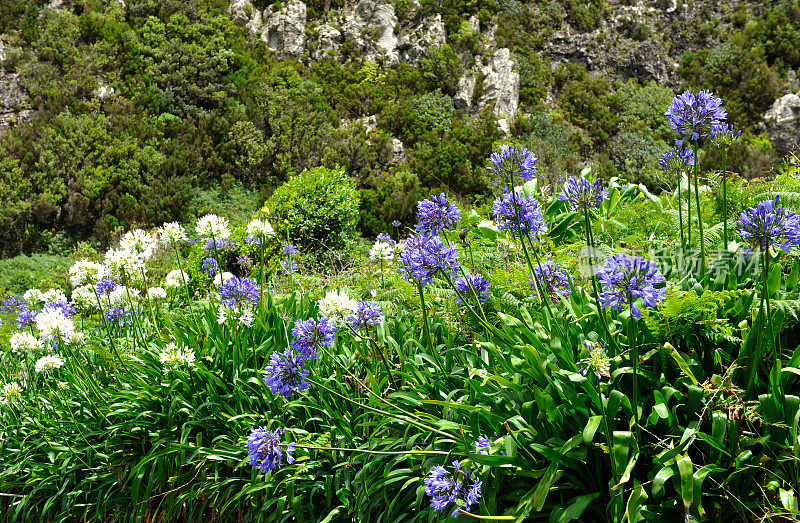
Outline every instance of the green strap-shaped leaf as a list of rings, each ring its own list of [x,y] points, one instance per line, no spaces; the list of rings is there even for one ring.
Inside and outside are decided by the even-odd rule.
[[[638,486],[632,491],[627,503],[624,516],[622,523],[626,521],[633,523],[637,521],[639,513],[644,502],[648,497],[643,486]]]
[[[592,443],[595,434],[602,420],[602,416],[598,415],[589,418],[589,419],[583,431],[583,438],[584,444],[589,445]]]
[[[690,457],[687,455],[678,460],[677,462],[680,478],[681,494],[686,510],[689,510],[694,500],[694,489],[693,464]]]

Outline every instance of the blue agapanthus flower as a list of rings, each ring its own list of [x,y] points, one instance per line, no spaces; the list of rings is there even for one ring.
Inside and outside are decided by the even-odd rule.
[[[121,325],[131,322],[131,311],[122,306],[111,306],[105,315],[108,321]]]
[[[450,244],[446,245],[439,236],[430,236],[420,235],[418,236],[411,236],[405,240],[403,249],[398,258],[400,265],[398,272],[404,280],[412,280],[423,286],[431,282],[436,273],[441,270],[445,273],[455,277],[460,266],[458,262],[458,253],[456,247]]]
[[[478,478],[473,479],[473,475],[477,475],[473,470],[460,467],[458,461],[453,461],[454,471],[452,473],[442,466],[435,466],[424,480],[426,493],[431,499],[431,507],[437,511],[453,509],[449,516],[457,518],[459,514],[459,508],[463,506],[464,510],[468,512],[473,504],[477,503],[481,495],[482,482]]]
[[[401,222],[397,220],[393,220],[391,224],[394,227],[399,227],[401,224]]]
[[[468,302],[474,302],[477,295],[477,302],[484,304],[491,295],[491,286],[488,280],[479,274],[468,274],[459,278],[455,281],[454,286],[458,293],[455,298],[457,304],[463,305],[462,295]]]
[[[299,252],[298,248],[293,244],[285,244],[282,249],[283,254],[286,256],[294,256],[298,254]]]
[[[694,165],[694,155],[691,149],[676,144],[672,148],[665,152],[658,162],[664,171],[665,173],[671,170],[677,171],[679,172]]]
[[[4,315],[9,316],[16,313],[23,308],[27,308],[27,304],[25,300],[15,295],[9,295],[4,298],[0,303],[0,314]]]
[[[664,282],[665,278],[659,271],[655,262],[644,257],[622,254],[609,257],[604,266],[598,270],[598,281],[603,289],[599,297],[603,307],[620,311],[630,305],[631,316],[635,318],[641,318],[641,311],[632,303],[638,298],[642,299],[645,307],[655,307],[665,298],[666,288],[654,288]]]
[[[438,196],[432,196],[428,199],[422,200],[417,203],[418,210],[417,215],[419,222],[415,228],[416,231],[430,235],[438,234],[440,231],[452,229],[460,219],[461,212],[455,203],[449,202],[443,193]]]
[[[209,276],[213,277],[217,273],[219,266],[218,261],[213,258],[207,258],[203,260],[201,267],[202,272],[203,272]]]
[[[391,237],[388,233],[379,233],[376,238],[376,241],[385,243],[389,245],[396,245],[396,243]]]
[[[686,140],[695,141],[702,137],[706,137],[728,117],[726,111],[722,106],[722,100],[716,97],[709,91],[701,91],[696,94],[688,90],[673,99],[669,108],[664,114],[669,120],[671,129],[675,132],[679,140]]]
[[[278,393],[287,398],[290,398],[294,392],[301,392],[309,388],[309,384],[306,378],[309,373],[302,360],[292,349],[286,349],[282,354],[276,351],[271,354],[269,362],[264,370],[264,381],[273,393]]]
[[[35,325],[36,321],[37,313],[29,308],[25,305],[19,309],[15,322],[17,326],[17,329],[21,329],[23,327],[31,326]]]
[[[260,296],[260,290],[257,282],[253,279],[249,277],[240,278],[233,276],[220,285],[219,290],[219,294],[221,303],[229,307],[240,309],[254,307],[259,304]]]
[[[486,169],[495,174],[495,183],[501,182],[505,184],[509,183],[515,176],[519,176],[525,180],[531,180],[537,172],[536,164],[537,158],[535,154],[523,146],[504,144],[501,147],[499,152],[495,152],[491,154],[489,159],[492,165]]]
[[[736,131],[731,124],[725,123],[723,122],[711,129],[711,143],[716,147],[727,147],[737,140],[738,140],[742,133],[741,130]]]
[[[297,338],[292,341],[291,345],[297,352],[300,359],[304,360],[316,358],[316,354],[318,347],[322,346],[331,347],[335,331],[335,327],[329,323],[326,317],[321,316],[318,318],[310,318],[306,320],[300,319],[297,320],[292,330],[292,335]]]
[[[570,290],[570,282],[568,274],[561,266],[552,261],[549,261],[542,264],[537,264],[533,269],[536,279],[553,302],[559,302],[569,294]],[[536,281],[531,280],[530,285],[531,292],[534,296],[538,296]]]
[[[293,455],[294,451],[295,443],[283,443],[281,438],[282,434],[282,427],[271,431],[263,427],[257,427],[252,431],[247,440],[246,448],[249,454],[250,462],[251,466],[258,468],[264,473],[270,470],[278,469],[283,466],[283,458],[285,454],[287,464],[293,463],[295,459]]]
[[[534,241],[548,232],[548,227],[538,208],[538,202],[534,196],[526,196],[520,191],[509,191],[505,187],[503,195],[497,197],[493,205],[493,214],[500,229],[509,230],[514,236],[518,233],[525,234]]]
[[[204,243],[204,248],[209,254],[213,254],[225,250],[231,250],[235,249],[239,245],[234,241],[227,238],[207,238]]]
[[[107,295],[114,291],[120,285],[112,279],[107,277],[100,280],[95,286],[95,290],[98,295]]]
[[[754,247],[746,250],[748,252],[757,247],[764,248],[777,246],[788,253],[793,246],[800,244],[800,221],[796,213],[787,211],[778,205],[780,196],[776,196],[774,200],[766,200],[759,203],[755,208],[751,207],[741,213],[737,224],[740,236]]]
[[[488,450],[491,446],[491,441],[488,436],[484,434],[478,437],[478,438],[474,443],[474,449],[476,454],[488,454]]]
[[[56,301],[50,302],[44,305],[43,310],[53,309],[55,310],[59,310],[65,317],[70,318],[76,314],[76,310],[74,306],[67,301],[59,300],[61,301]]]
[[[568,206],[570,210],[578,210],[582,211],[587,208],[592,209],[599,207],[604,199],[608,199],[609,195],[608,189],[604,187],[599,179],[593,182],[589,182],[583,175],[578,178],[570,176],[565,184],[563,192],[559,196],[559,200],[569,202]]]
[[[363,327],[376,326],[383,322],[384,317],[382,309],[375,300],[366,301],[362,300],[357,305],[353,313],[346,317],[346,320],[356,331]]]

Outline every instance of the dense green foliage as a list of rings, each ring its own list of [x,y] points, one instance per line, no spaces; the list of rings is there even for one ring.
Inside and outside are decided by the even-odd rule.
[[[536,144],[558,155],[551,168],[593,160],[604,177],[621,176],[656,188],[661,185],[653,159],[667,144],[663,122],[657,119],[670,95],[666,87],[594,75],[575,63],[551,69],[543,45],[565,17],[579,31],[594,30],[608,9],[603,1],[470,1],[422,2],[418,8],[399,0],[394,3],[399,19],[441,12],[448,40],[415,63],[390,67],[343,50],[344,60],[281,61],[229,19],[224,0],[98,2],[94,0],[73,0],[54,10],[43,1],[7,0],[0,7],[0,28],[7,52],[4,70],[20,74],[37,117],[4,133],[0,145],[0,251],[6,255],[48,250],[48,231],[63,231],[69,239],[111,240],[117,227],[149,226],[190,213],[193,193],[212,184],[243,183],[262,199],[291,176],[309,168],[342,166],[355,180],[365,206],[358,228],[371,235],[394,219],[408,220],[413,207],[397,193],[446,189],[476,203],[486,196],[484,160],[500,136],[490,109],[478,115],[455,110],[448,98],[456,93],[459,75],[475,66],[474,58],[486,45],[466,20],[475,14],[483,30],[497,23],[496,44],[510,48],[521,79],[521,112],[511,138]],[[727,15],[733,31],[713,39],[714,26],[685,27],[676,22],[664,45],[689,46],[678,71],[689,87],[711,87],[724,97],[735,125],[750,128],[782,87],[788,70],[799,66],[798,0],[785,0],[767,8],[742,6]],[[735,159],[735,169],[749,177],[767,175],[776,160],[754,127]],[[309,3],[309,18],[322,20],[328,10],[342,7],[341,2]],[[393,157],[391,137],[404,141],[405,155]],[[632,22],[628,32],[640,40],[651,36]],[[96,89],[109,85],[115,92],[101,99]],[[550,121],[543,136],[531,121]],[[478,78],[475,99],[480,98],[482,78]]]

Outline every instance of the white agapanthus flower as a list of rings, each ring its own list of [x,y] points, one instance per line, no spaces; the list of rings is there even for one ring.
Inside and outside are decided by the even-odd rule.
[[[369,255],[370,259],[377,261],[383,260],[385,261],[389,261],[393,258],[394,252],[394,246],[388,243],[381,241],[376,241],[370,250]]]
[[[29,332],[18,332],[11,336],[9,343],[13,352],[20,353],[25,353],[31,351],[40,349],[42,346],[42,342]]]
[[[91,285],[96,283],[104,277],[105,273],[105,268],[102,264],[85,259],[81,259],[70,267],[69,272],[71,284],[75,288],[85,285]]]
[[[120,241],[120,249],[136,255],[144,259],[150,259],[157,246],[157,240],[154,235],[141,229],[134,229],[124,234]]]
[[[43,339],[50,340],[54,340],[60,337],[65,340],[69,340],[75,333],[75,327],[73,321],[65,316],[60,309],[46,309],[36,316],[36,327],[40,332]]]
[[[140,290],[120,285],[108,294],[108,300],[111,305],[127,304],[134,305],[140,295]]]
[[[23,295],[23,298],[28,305],[31,306],[36,305],[43,302],[44,298],[41,290],[37,288],[28,289]]]
[[[226,282],[235,276],[232,273],[228,272],[223,272],[223,273],[215,275],[214,280],[214,285],[218,286],[222,285],[223,281]]]
[[[97,309],[97,298],[93,285],[85,285],[75,288],[72,292],[71,301],[80,309],[86,311],[91,311]]]
[[[168,223],[164,223],[160,229],[158,230],[161,241],[165,243],[176,243],[183,242],[188,240],[185,230],[178,222],[170,222]]]
[[[165,373],[174,368],[181,366],[194,366],[195,354],[193,350],[183,345],[179,345],[175,343],[169,343],[159,355],[159,359],[164,367],[164,371]]]
[[[319,310],[321,315],[325,316],[332,325],[336,326],[355,310],[358,304],[357,300],[354,299],[345,291],[332,290],[327,292],[325,297],[319,301]]]
[[[226,219],[213,214],[202,216],[196,223],[196,231],[197,235],[204,238],[225,239],[229,238],[230,234],[229,221]]]
[[[45,304],[57,301],[67,301],[67,297],[63,291],[59,289],[54,289],[52,288],[42,293],[42,299]]]
[[[237,322],[248,327],[251,326],[254,319],[254,315],[252,309],[249,307],[232,307],[225,304],[221,304],[218,310],[218,322],[220,325],[229,322]]]
[[[166,276],[164,286],[169,289],[179,288],[189,281],[188,275],[184,272],[179,269],[176,269],[169,272]]]
[[[108,275],[118,280],[123,278],[123,273],[128,279],[136,281],[140,279],[146,274],[145,257],[134,252],[123,249],[116,249],[112,248],[105,253],[104,260],[107,269]]]
[[[81,345],[84,341],[85,337],[84,333],[75,331],[67,340],[67,342],[74,345]]]
[[[246,231],[248,236],[253,236],[258,238],[263,237],[267,237],[271,236],[275,234],[274,230],[270,223],[266,220],[256,218],[250,221],[247,225]]]
[[[64,362],[60,357],[56,356],[45,356],[38,359],[35,363],[35,373],[49,372],[58,369],[63,366]]]
[[[4,384],[0,390],[0,404],[5,404],[12,399],[22,393],[22,388],[19,383],[15,382],[11,382]]]
[[[148,289],[147,294],[148,299],[153,300],[164,300],[167,298],[167,294],[166,290],[161,287],[152,287]]]

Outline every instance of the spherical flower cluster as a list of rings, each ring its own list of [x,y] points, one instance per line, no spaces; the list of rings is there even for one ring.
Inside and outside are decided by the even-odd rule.
[[[503,184],[509,183],[517,175],[526,180],[531,180],[537,172],[535,163],[537,159],[536,155],[523,146],[519,145],[513,145],[503,144],[499,152],[495,152],[490,155],[491,166],[486,169],[496,174],[496,178],[495,182],[502,181]]]
[[[125,304],[134,305],[140,294],[139,289],[127,287],[120,285],[108,294],[107,298],[108,304]]]
[[[702,137],[706,137],[728,117],[726,111],[722,106],[722,99],[715,97],[710,91],[700,91],[696,95],[690,91],[686,91],[674,98],[668,110],[664,113],[670,123],[670,127],[676,134],[680,140],[686,140],[695,141]]]
[[[282,354],[276,351],[271,354],[269,362],[264,370],[264,380],[271,392],[280,394],[288,399],[296,392],[301,392],[309,388],[309,384],[306,378],[309,372],[304,363],[304,359],[291,349],[286,349]]]
[[[417,203],[418,210],[417,215],[419,222],[416,226],[415,230],[422,233],[430,235],[436,234],[444,230],[452,229],[460,219],[461,212],[455,203],[450,203],[443,193],[438,196],[432,196],[428,199],[422,200]]]
[[[23,296],[23,298],[26,303],[32,306],[44,302],[43,292],[37,288],[27,289]]]
[[[274,229],[268,221],[256,218],[250,221],[247,225],[246,231],[247,237],[247,243],[253,245],[260,245],[262,240],[272,236],[275,234]]]
[[[583,342],[583,347],[589,351],[588,356],[579,362],[584,368],[581,373],[585,375],[592,371],[598,378],[603,377],[610,377],[610,360],[604,347],[599,342],[592,342],[588,340]]]
[[[531,281],[530,285],[531,291],[534,296],[538,296],[536,280],[540,284],[553,302],[559,302],[569,294],[570,290],[570,281],[566,272],[560,265],[556,264],[551,260],[542,264],[537,264],[533,269],[536,281]]]
[[[148,299],[155,301],[161,300],[165,300],[167,298],[167,294],[166,290],[161,287],[152,287],[147,290],[147,295]]]
[[[183,242],[188,240],[185,229],[177,222],[169,222],[163,224],[158,231],[159,236],[162,242],[167,243],[176,243]]]
[[[64,363],[63,359],[57,356],[45,356],[38,359],[35,363],[34,369],[36,373],[47,373],[58,369],[62,367]]]
[[[384,233],[379,233],[376,238],[376,242],[381,242],[389,244],[393,246],[397,244],[396,243],[391,237],[388,233],[382,232]]]
[[[394,227],[400,227],[401,223],[399,220],[393,220],[391,224]]]
[[[107,320],[120,325],[132,322],[131,316],[131,312],[123,306],[111,306],[105,315]]]
[[[182,367],[191,367],[194,365],[195,357],[194,351],[185,345],[173,343],[169,343],[159,354],[159,360],[162,365],[164,373]]]
[[[488,280],[479,274],[468,274],[457,279],[454,284],[455,288],[458,292],[455,298],[457,304],[463,305],[462,295],[468,302],[474,302],[476,296],[479,303],[484,304],[491,295],[491,286]]]
[[[539,236],[547,233],[548,229],[546,221],[541,215],[538,208],[538,202],[534,196],[525,196],[521,191],[517,190],[510,192],[505,188],[503,195],[497,197],[493,205],[493,214],[498,223],[500,229],[508,230],[514,235],[520,233],[527,234],[532,240],[536,240]]]
[[[18,329],[28,326],[32,326],[36,323],[37,313],[26,306],[19,310],[15,322]]]
[[[21,394],[23,390],[19,383],[15,382],[10,382],[3,385],[0,389],[0,404],[5,404]]]
[[[358,302],[354,299],[345,291],[330,290],[326,294],[324,298],[319,301],[319,311],[322,316],[326,317],[329,323],[334,327],[338,325],[340,321],[345,319],[357,306]]]
[[[60,300],[47,303],[44,307],[43,310],[53,309],[61,311],[61,312],[65,317],[70,318],[76,314],[76,309],[72,304],[65,300]]]
[[[378,240],[374,244],[370,250],[369,255],[370,259],[377,261],[390,261],[393,257],[395,248],[392,244]]]
[[[473,470],[460,467],[458,461],[453,461],[454,470],[453,474],[442,466],[435,466],[424,480],[426,494],[431,498],[431,506],[437,511],[453,508],[450,516],[456,518],[459,513],[459,508],[463,505],[465,511],[469,511],[472,505],[480,499],[482,482],[478,478],[473,479]]]
[[[751,251],[757,247],[763,249],[776,246],[788,253],[792,247],[800,244],[800,222],[796,213],[790,212],[779,206],[779,195],[773,200],[766,200],[759,203],[755,208],[751,207],[741,213],[737,224],[740,236],[753,246],[745,252]]]
[[[70,267],[69,272],[71,285],[76,288],[85,285],[91,285],[96,283],[104,277],[105,269],[102,264],[85,259],[81,259]]]
[[[374,299],[369,301],[364,300],[359,302],[351,314],[347,316],[347,321],[353,329],[358,330],[363,327],[376,326],[382,323],[384,319],[383,311]]]
[[[298,248],[294,244],[288,243],[290,244],[285,244],[282,248],[282,253],[286,256],[294,256],[298,254],[299,252]]]
[[[335,331],[335,327],[329,324],[325,316],[317,318],[310,318],[306,320],[298,319],[295,324],[292,330],[292,335],[297,338],[291,342],[291,346],[297,351],[299,358],[303,360],[316,358],[317,348],[322,346],[331,347]]]
[[[214,255],[219,252],[227,250],[235,250],[238,246],[237,242],[228,238],[207,238],[204,243],[203,248],[207,251],[209,255]]]
[[[201,268],[202,272],[208,275],[213,277],[216,273],[219,267],[217,260],[213,258],[207,258],[202,261]]]
[[[291,443],[285,444],[281,442],[282,429],[278,427],[275,431],[270,431],[263,427],[259,427],[254,429],[248,437],[246,447],[249,454],[249,458],[251,466],[258,468],[264,473],[270,470],[278,469],[283,466],[283,456],[286,455],[286,460],[287,464],[293,463],[295,459],[293,455],[295,443]]]
[[[230,229],[228,220],[213,214],[202,216],[197,222],[195,228],[197,235],[203,238],[210,238],[225,239],[230,237]]]
[[[718,148],[727,147],[734,143],[741,135],[741,130],[737,131],[734,130],[733,126],[727,123],[721,123],[711,130],[711,144]]]
[[[657,161],[665,173],[671,170],[681,172],[685,169],[694,165],[694,153],[689,149],[680,145],[675,145],[670,149]]]
[[[435,275],[440,271],[455,277],[460,267],[458,261],[458,251],[454,245],[445,245],[439,236],[430,237],[422,235],[408,237],[403,245],[401,253],[398,258],[401,265],[398,269],[398,273],[406,280],[413,280],[420,285],[425,286],[430,283]]]
[[[18,353],[24,353],[41,349],[42,347],[42,342],[29,332],[20,332],[12,335],[9,340],[9,344],[13,352]]]
[[[54,308],[44,310],[36,316],[36,327],[40,332],[43,339],[48,340],[55,340],[60,337],[65,340],[71,339],[75,331],[75,326],[71,319],[66,317],[61,310]]]
[[[107,251],[104,256],[104,262],[108,273],[111,277],[134,280],[138,280],[142,278],[146,272],[146,256],[135,252],[122,249],[116,249],[112,248]]]
[[[91,311],[95,309],[97,305],[97,300],[95,292],[95,287],[92,285],[86,285],[75,288],[72,292],[71,301],[80,309],[84,311]]]
[[[596,180],[592,183],[587,180],[583,175],[578,178],[570,176],[565,184],[563,192],[559,196],[559,200],[569,202],[568,206],[570,210],[580,210],[591,209],[599,207],[604,199],[608,199],[609,195],[608,189],[602,186],[601,180]]]
[[[189,279],[187,274],[179,269],[176,269],[169,272],[166,276],[164,286],[168,289],[174,289],[182,287],[186,283],[188,283]]]
[[[120,286],[117,282],[110,278],[104,278],[96,284],[95,289],[96,293],[101,296],[108,295],[110,294]]]
[[[621,311],[626,305],[630,306],[632,318],[641,318],[641,312],[634,304],[635,298],[641,298],[646,307],[655,307],[665,298],[666,288],[655,288],[655,286],[666,281],[654,262],[641,256],[634,256],[623,254],[609,257],[605,265],[598,272],[598,280],[603,290],[599,297],[603,307]]]
[[[149,259],[154,252],[158,244],[157,239],[152,234],[140,229],[134,229],[124,234],[120,241],[120,248],[121,250],[144,259]]]
[[[55,302],[60,301],[67,301],[67,297],[63,291],[59,289],[50,289],[41,294],[41,301],[45,303]]]
[[[232,275],[226,279],[224,278],[225,274],[218,275],[223,282],[219,288],[219,295],[221,303],[218,316],[218,323],[222,324],[230,320],[235,320],[244,325],[251,326],[253,319],[253,314],[252,309],[259,304],[261,293],[258,285],[255,280],[249,277],[245,277],[240,279]]]

